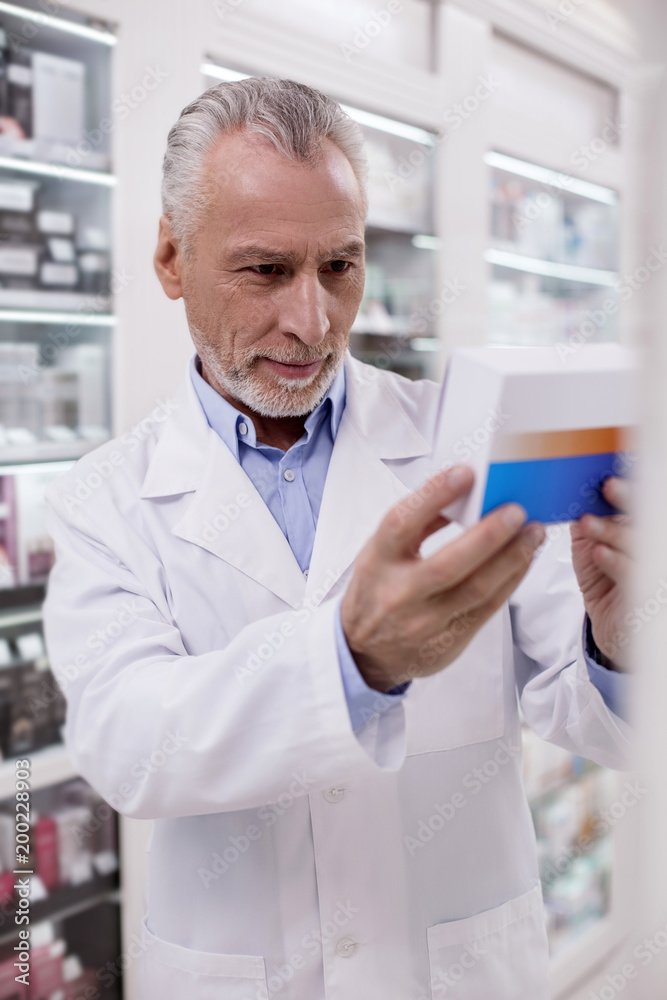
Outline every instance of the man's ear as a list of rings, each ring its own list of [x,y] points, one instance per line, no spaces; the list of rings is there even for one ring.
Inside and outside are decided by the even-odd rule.
[[[183,260],[179,246],[174,237],[170,221],[164,214],[160,219],[157,245],[154,257],[154,267],[158,278],[167,296],[174,300],[181,298],[183,293],[182,288]]]

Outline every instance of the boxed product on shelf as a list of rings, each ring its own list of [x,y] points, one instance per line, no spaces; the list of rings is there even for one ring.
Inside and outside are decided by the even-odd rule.
[[[40,184],[34,181],[10,179],[3,176],[0,180],[0,210],[17,213],[32,213],[35,205],[35,194]]]
[[[35,216],[33,212],[2,210],[0,214],[0,232],[3,242],[8,244],[26,242],[31,243],[37,239],[38,235]]]
[[[31,807],[32,828],[28,869],[31,873],[31,900],[45,907],[52,897],[55,901],[72,899],[71,890],[94,880],[108,879],[112,885],[119,865],[116,826],[117,819],[114,810],[103,801],[83,779],[75,778],[57,785],[39,789],[32,794]],[[14,866],[14,835],[13,800],[0,804],[0,871]]]
[[[48,261],[43,261],[39,270],[39,282],[41,286],[48,288],[63,288],[72,289],[77,287],[80,273],[78,266],[74,263],[64,263]]]
[[[35,139],[53,142],[76,144],[81,137],[85,124],[85,92],[86,78],[85,67],[83,62],[36,50],[32,55],[33,89],[33,135]]]
[[[0,589],[16,586],[17,551],[16,520],[15,485],[13,476],[0,476]],[[0,386],[2,382],[2,356],[0,351]],[[0,652],[0,664],[2,661],[2,656]]]
[[[57,937],[53,924],[49,923],[42,923],[32,928],[30,942],[30,1000],[50,1000],[63,987],[63,961],[66,951],[66,943],[62,938]]]
[[[17,516],[18,581],[25,585],[45,582],[54,560],[53,544],[48,533],[46,518],[47,511],[44,496],[45,490],[54,478],[54,470],[44,470],[34,465],[29,472],[21,473],[16,476],[15,489]]]
[[[91,294],[103,293],[109,289],[110,281],[110,263],[108,254],[91,251],[86,251],[78,255],[78,261],[80,276],[80,287],[83,292]]]
[[[62,695],[51,672],[26,665],[10,669],[6,667],[0,668],[0,722],[2,729],[0,736],[0,758],[16,758],[60,742],[65,712]]]
[[[32,136],[33,126],[33,75],[31,53],[22,47],[9,45],[4,51],[4,59],[6,67],[7,95],[6,114],[10,121],[16,127],[6,126],[11,133],[21,138],[28,138]]]
[[[0,245],[0,283],[2,287],[15,288],[29,288],[33,286],[39,272],[39,262],[42,251],[42,247],[38,245],[21,245],[17,243]]]
[[[106,374],[105,349],[101,344],[88,343],[75,345],[64,349],[59,355],[59,363],[62,369],[76,375],[76,392],[77,422],[81,434],[86,428],[90,432],[96,431],[97,437],[108,425],[108,387]]]
[[[40,209],[36,214],[36,225],[40,233],[52,235],[73,235],[75,231],[75,216],[73,212],[49,209]]]

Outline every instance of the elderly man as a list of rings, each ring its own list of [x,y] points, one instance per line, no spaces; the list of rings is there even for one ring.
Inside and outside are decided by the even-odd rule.
[[[167,296],[183,299],[196,352],[168,413],[85,457],[50,490],[51,525],[58,552],[45,607],[50,656],[68,698],[67,742],[77,768],[107,800],[129,816],[153,818],[141,1000],[420,1000],[448,995],[479,1000],[543,1000],[549,995],[546,939],[533,829],[522,787],[517,689],[525,719],[541,736],[612,767],[624,763],[630,731],[612,702],[620,676],[602,657],[612,652],[627,545],[622,523],[586,517],[574,529],[574,565],[544,541],[544,530],[514,504],[498,509],[465,533],[439,512],[472,485],[465,467],[439,473],[429,464],[439,386],[379,371],[353,360],[346,348],[364,284],[365,161],[359,129],[333,101],[308,87],[282,80],[253,79],[213,87],[185,109],[169,134],[155,270]],[[76,483],[104,463],[108,474],[84,502],[77,498]],[[609,480],[608,496],[619,504],[623,483]]]

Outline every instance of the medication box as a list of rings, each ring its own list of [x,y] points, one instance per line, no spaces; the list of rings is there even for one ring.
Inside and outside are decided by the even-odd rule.
[[[633,352],[616,344],[590,344],[565,353],[557,347],[496,347],[461,349],[452,353],[443,384],[433,457],[437,469],[461,463],[468,465],[475,471],[475,482],[470,494],[443,511],[447,516],[467,527],[501,504],[515,501],[526,509],[529,519],[548,523],[575,520],[588,511],[600,516],[617,513],[602,497],[601,484],[608,476],[628,474],[634,462],[630,437],[638,421],[637,362]]]

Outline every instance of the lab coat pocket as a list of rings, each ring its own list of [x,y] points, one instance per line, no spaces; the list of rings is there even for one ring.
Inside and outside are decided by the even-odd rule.
[[[258,956],[234,955],[195,951],[160,939],[150,932],[144,921],[143,930],[143,953],[140,960],[138,1000],[267,1000],[268,994],[264,959]]]
[[[541,886],[538,882],[530,891],[495,908],[464,919],[428,927],[427,934],[430,969],[431,995],[434,1000],[447,997],[453,1000],[478,1000],[491,997],[495,1000],[550,1000],[548,946],[544,922]]]

